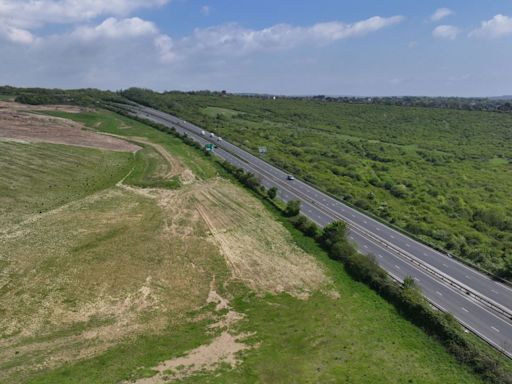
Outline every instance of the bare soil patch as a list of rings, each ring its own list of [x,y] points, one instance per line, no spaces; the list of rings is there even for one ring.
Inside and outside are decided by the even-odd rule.
[[[115,151],[130,152],[135,152],[141,148],[125,141],[121,139],[99,134],[85,129],[83,125],[66,119],[36,114],[29,112],[34,110],[41,111],[61,111],[77,113],[81,111],[79,107],[61,106],[26,106],[21,104],[6,102],[0,102],[0,138],[25,142],[41,142],[72,145],[86,147],[97,148]]]
[[[245,317],[230,308],[228,300],[219,295],[215,289],[215,279],[213,279],[210,285],[210,291],[207,299],[207,303],[216,303],[216,311],[226,309],[230,309],[221,319],[210,327],[212,329],[223,328],[222,332],[209,343],[198,347],[190,351],[183,356],[168,360],[161,363],[152,369],[157,372],[154,376],[137,380],[135,384],[162,384],[185,378],[200,372],[209,371],[213,371],[222,364],[228,364],[231,368],[240,363],[240,353],[252,347],[242,341],[246,337],[251,335],[242,333],[237,335],[231,327]]]
[[[325,287],[329,282],[322,269],[312,256],[307,254],[294,244],[290,234],[277,222],[266,211],[259,201],[223,179],[216,179],[209,188],[202,188],[193,195],[197,201],[197,210],[210,229],[214,241],[219,247],[232,271],[233,278],[241,280],[254,290],[276,293],[286,292],[299,298],[307,298],[311,291]]]

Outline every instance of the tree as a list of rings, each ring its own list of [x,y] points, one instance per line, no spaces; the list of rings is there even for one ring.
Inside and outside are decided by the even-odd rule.
[[[267,193],[268,197],[272,200],[277,196],[277,188],[275,187],[270,187],[272,188],[268,189]]]
[[[329,249],[336,243],[342,243],[346,242],[346,224],[341,221],[335,221],[324,227],[322,234],[320,237],[320,242],[324,247],[325,249]]]
[[[297,216],[300,212],[300,208],[301,202],[298,200],[289,200],[291,201],[288,201],[284,214],[288,217],[290,217]]]

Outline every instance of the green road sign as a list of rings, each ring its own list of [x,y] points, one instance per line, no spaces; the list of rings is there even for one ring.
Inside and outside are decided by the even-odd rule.
[[[205,149],[208,151],[213,151],[214,147],[212,143],[208,143],[205,145]]]

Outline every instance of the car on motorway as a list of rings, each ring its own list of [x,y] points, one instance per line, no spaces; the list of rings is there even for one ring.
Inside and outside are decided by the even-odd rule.
[[[221,139],[223,138],[219,137],[217,139],[219,142],[223,140]]]
[[[206,134],[204,130],[202,130],[201,133],[202,136],[206,136],[204,135]]]
[[[292,181],[296,179],[295,178],[293,175],[288,175],[287,177],[287,181],[288,180]]]
[[[212,131],[212,133],[209,134],[211,135],[208,135],[212,138],[216,136],[215,135]]]

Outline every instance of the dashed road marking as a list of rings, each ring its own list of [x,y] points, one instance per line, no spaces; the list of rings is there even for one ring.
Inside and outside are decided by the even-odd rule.
[[[436,292],[439,296],[443,296],[441,292],[437,291]]]
[[[394,235],[390,235],[390,237],[394,239]]]
[[[400,270],[400,267],[397,265],[395,265],[395,268]]]
[[[463,311],[467,312],[468,314],[469,312],[466,308],[462,307],[461,307]]]
[[[500,293],[499,292],[493,289],[491,291],[496,294]]]
[[[500,330],[493,326],[490,327],[495,331],[499,333],[500,331]]]
[[[380,254],[378,254],[378,257],[382,258],[384,257]]]

